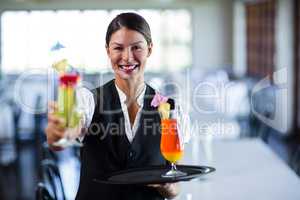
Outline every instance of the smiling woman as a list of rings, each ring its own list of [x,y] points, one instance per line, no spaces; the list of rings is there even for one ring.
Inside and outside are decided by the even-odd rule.
[[[144,82],[144,71],[147,60],[151,54],[152,50],[152,42],[150,28],[145,19],[141,16],[135,13],[123,13],[116,16],[109,25],[106,35],[106,50],[114,72],[115,79],[91,91],[84,89],[78,91],[78,106],[84,111],[82,122],[76,129],[68,130],[61,128],[62,123],[61,119],[49,112],[48,123],[46,130],[48,144],[55,150],[61,150],[54,143],[64,137],[67,131],[72,131],[72,135],[80,137],[83,144],[81,151],[81,171],[80,184],[76,199],[79,200],[107,199],[112,200],[126,199],[131,200],[160,200],[174,197],[178,194],[177,183],[138,186],[130,185],[111,185],[100,183],[96,183],[93,179],[104,177],[108,174],[118,171],[133,168],[157,165],[164,165],[168,163],[163,157],[160,150],[160,130],[157,125],[160,124],[160,117],[157,108],[151,107],[151,100],[157,92]],[[104,127],[100,131],[99,127]]]

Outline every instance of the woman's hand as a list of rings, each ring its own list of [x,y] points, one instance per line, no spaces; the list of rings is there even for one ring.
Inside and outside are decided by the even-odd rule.
[[[167,183],[163,184],[151,184],[147,186],[151,187],[156,188],[158,191],[164,198],[171,199],[175,198],[179,193],[179,184],[177,183]]]
[[[63,118],[59,117],[53,113],[58,109],[57,103],[53,102],[50,102],[49,105],[48,122],[47,126],[45,130],[47,137],[47,142],[51,148],[51,149],[56,150],[60,150],[64,149],[62,147],[54,146],[53,144],[63,138],[67,136],[68,136],[69,139],[73,139],[77,138],[81,135],[82,131],[83,124],[82,120],[80,120],[79,125],[73,128],[65,128],[65,122]]]
[[[54,102],[50,102],[49,105],[48,122],[47,126],[45,130],[47,138],[47,142],[51,148],[51,149],[56,150],[62,150],[62,148],[60,147],[53,146],[53,144],[64,137],[65,133],[66,129],[65,131],[64,124],[65,124],[64,119],[59,117],[54,114],[54,111],[57,110],[57,104]]]

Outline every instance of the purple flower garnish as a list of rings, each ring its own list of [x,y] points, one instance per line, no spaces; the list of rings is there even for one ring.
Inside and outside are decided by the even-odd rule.
[[[168,99],[167,97],[160,95],[162,94],[156,93],[151,102],[151,106],[153,107],[157,107],[162,103],[166,103]]]

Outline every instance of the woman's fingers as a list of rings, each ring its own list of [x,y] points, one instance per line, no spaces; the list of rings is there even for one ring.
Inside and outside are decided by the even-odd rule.
[[[62,138],[64,137],[65,130],[64,129],[59,127],[54,124],[50,123],[48,123],[48,127],[47,125],[45,132],[46,130],[47,140],[49,145],[50,143],[50,145]]]
[[[63,137],[65,130],[65,128],[61,126],[57,126],[57,125],[52,123],[48,123],[48,126],[46,128],[46,133],[48,133],[55,136],[59,137]]]
[[[178,183],[166,183],[162,184],[151,184],[147,185],[147,186],[155,188],[160,194],[166,198],[171,199],[177,196],[179,192],[178,185]]]
[[[50,101],[48,104],[49,113],[52,113],[58,110],[58,106],[57,102],[54,101]]]
[[[63,118],[56,116],[55,114],[49,113],[48,116],[48,123],[52,123],[54,124],[63,126],[65,122]]]
[[[65,123],[63,118],[59,117],[52,113],[48,113],[48,122],[47,126],[45,130],[47,137],[47,141],[49,145],[53,144],[55,142],[64,137],[65,131],[64,125]],[[52,104],[50,101],[49,106],[49,107],[53,106],[52,107],[54,110],[56,107],[55,103],[52,102]]]

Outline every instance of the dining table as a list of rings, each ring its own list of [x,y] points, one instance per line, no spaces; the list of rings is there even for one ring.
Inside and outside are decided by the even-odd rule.
[[[222,140],[211,140],[213,139],[194,140],[185,146],[185,155],[179,164],[209,166],[214,167],[217,171],[187,182],[180,182],[180,193],[174,200],[300,200],[300,179],[296,174],[268,145],[258,138],[244,138],[246,139]]]

